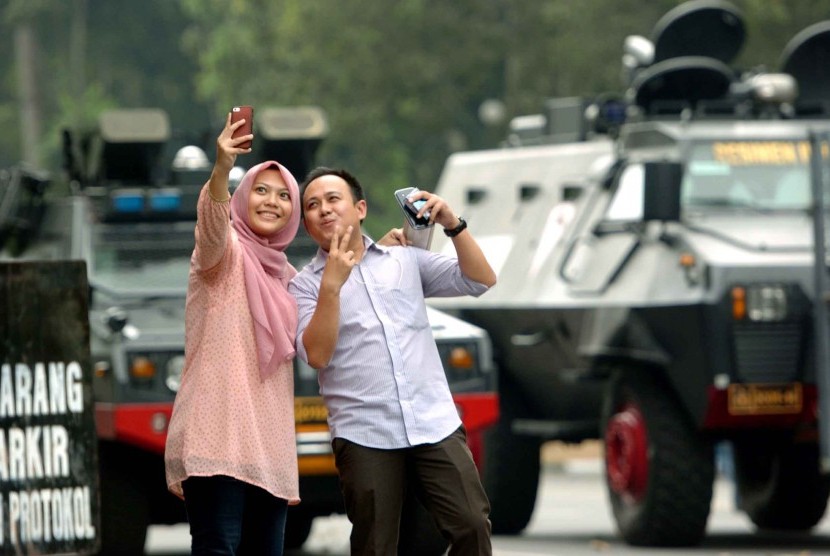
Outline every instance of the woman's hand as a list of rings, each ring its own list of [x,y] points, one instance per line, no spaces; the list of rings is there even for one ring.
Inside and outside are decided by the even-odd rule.
[[[396,246],[398,245],[405,246],[409,245],[402,228],[392,228],[377,242],[379,245],[390,246]]]
[[[237,145],[253,138],[252,134],[241,136],[236,138],[232,138],[233,132],[245,123],[243,119],[231,124],[231,114],[228,113],[224,127],[217,139],[217,152],[213,170],[209,182],[210,195],[215,200],[223,202],[230,198],[229,187],[229,173],[234,166],[238,155],[251,152],[251,148],[241,148]]]
[[[253,139],[253,134],[244,135],[234,138],[232,136],[235,131],[245,123],[245,119],[231,123],[231,114],[228,113],[224,127],[217,139],[217,153],[215,167],[220,168],[226,174],[230,172],[236,161],[236,157],[240,154],[250,153],[252,148],[241,148],[239,145]]]

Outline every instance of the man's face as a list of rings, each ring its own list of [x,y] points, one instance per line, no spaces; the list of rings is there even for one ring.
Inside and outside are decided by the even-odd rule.
[[[266,169],[258,174],[249,194],[248,205],[248,217],[250,228],[260,236],[269,236],[281,230],[289,221],[293,211],[293,207],[288,189],[279,171],[272,169]]]
[[[303,198],[304,216],[304,224],[309,234],[323,249],[328,250],[335,229],[339,228],[339,234],[341,238],[349,225],[353,226],[352,241],[358,240],[362,241],[360,233],[360,223],[366,214],[366,204],[365,200],[354,202],[349,185],[340,177],[333,175],[324,175],[310,182],[305,190]]]

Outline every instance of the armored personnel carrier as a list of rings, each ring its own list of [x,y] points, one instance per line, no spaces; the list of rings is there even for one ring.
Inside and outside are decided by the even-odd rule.
[[[213,167],[202,148],[177,143],[167,113],[156,108],[104,111],[94,129],[66,131],[64,138],[66,182],[20,166],[0,173],[0,260],[84,260],[90,285],[89,320],[99,458],[102,554],[143,554],[147,527],[152,524],[172,524],[186,521],[183,503],[167,492],[163,458],[167,429],[184,362],[184,310],[190,258],[193,248],[197,198]],[[326,419],[327,414],[319,394],[316,371],[297,360],[295,367],[295,417],[302,503],[289,509],[285,545],[296,548],[305,542],[315,517],[344,512]],[[430,308],[429,318],[453,395],[468,431],[468,441],[476,459],[480,461],[482,432],[496,421],[498,408],[489,339],[482,329]],[[316,150],[328,131],[325,113],[318,107],[267,107],[257,110],[255,152],[237,161],[278,159],[300,178],[311,168]],[[414,502],[406,507],[408,519],[402,529],[402,554],[441,554],[447,546],[423,509]],[[317,246],[302,230],[286,253],[298,269],[316,253]],[[240,179],[244,169],[235,167],[230,179]]]
[[[630,544],[648,546],[695,545],[703,539],[712,499],[716,444],[732,445],[738,504],[758,529],[808,531],[824,516],[830,484],[820,464],[819,387],[827,368],[816,364],[816,347],[829,339],[815,334],[815,306],[822,301],[814,280],[811,162],[827,156],[828,143],[814,139],[830,129],[830,83],[825,63],[830,57],[830,21],[818,23],[797,34],[783,49],[780,72],[740,71],[730,65],[744,43],[745,28],[740,11],[726,1],[691,1],[674,8],[657,23],[650,39],[636,35],[626,39],[623,60],[624,90],[617,94],[550,101],[540,117],[516,119],[504,148],[451,155],[435,189],[463,214],[498,273],[498,285],[478,300],[434,300],[434,305],[454,312],[490,332],[499,369],[501,420],[488,439],[484,481],[491,499],[494,533],[518,533],[529,522],[536,496],[541,441],[599,439],[604,447],[605,475],[611,508],[621,537]],[[443,237],[435,236],[434,250],[451,248]]]

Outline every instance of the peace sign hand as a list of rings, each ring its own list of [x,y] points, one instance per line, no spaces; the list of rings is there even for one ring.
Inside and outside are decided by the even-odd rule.
[[[339,225],[335,230],[332,237],[327,261],[323,273],[321,280],[321,288],[326,288],[339,293],[342,286],[348,278],[352,269],[357,263],[354,251],[348,249],[350,239],[353,231],[353,226],[349,225],[342,237],[339,237],[340,230]]]

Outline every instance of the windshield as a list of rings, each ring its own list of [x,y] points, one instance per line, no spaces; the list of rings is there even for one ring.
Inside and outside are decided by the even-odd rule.
[[[187,288],[190,257],[194,247],[194,222],[181,222],[177,223],[131,224],[97,224],[92,231],[90,261],[90,274],[94,285],[124,294],[152,295],[156,292],[161,295],[184,294]]]
[[[808,141],[716,141],[697,143],[692,146],[682,186],[682,204],[685,208],[716,207],[748,207],[767,210],[805,210],[809,208],[811,197],[810,173],[809,169],[810,147]]]

